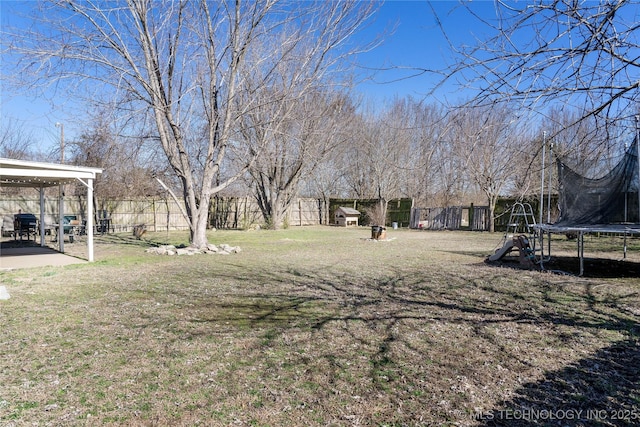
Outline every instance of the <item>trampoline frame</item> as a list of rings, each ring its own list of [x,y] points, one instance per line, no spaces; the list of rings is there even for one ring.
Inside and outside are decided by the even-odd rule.
[[[540,257],[539,264],[541,269],[544,270],[544,263],[550,260],[551,256],[551,234],[560,234],[575,233],[577,237],[577,250],[579,261],[579,276],[584,275],[584,237],[586,234],[601,233],[608,233],[623,236],[624,240],[623,247],[623,258],[626,259],[627,251],[627,237],[635,235],[640,236],[640,223],[625,223],[623,224],[596,224],[594,225],[580,224],[573,226],[558,226],[551,224],[536,224],[533,227],[536,232],[540,245]],[[548,241],[547,243],[548,249],[545,260],[544,245],[544,238],[545,232],[548,236]]]

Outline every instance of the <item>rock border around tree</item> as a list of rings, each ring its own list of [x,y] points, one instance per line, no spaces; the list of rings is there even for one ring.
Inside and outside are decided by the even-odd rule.
[[[204,248],[200,249],[192,247],[177,247],[173,245],[161,245],[157,247],[149,248],[144,252],[159,255],[167,255],[171,256],[176,255],[196,255],[200,254],[227,255],[241,252],[241,247],[234,247],[227,244],[213,245],[215,244],[209,244]]]

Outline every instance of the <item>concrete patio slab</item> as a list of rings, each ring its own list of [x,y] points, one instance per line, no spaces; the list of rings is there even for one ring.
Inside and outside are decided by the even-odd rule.
[[[28,268],[48,266],[61,266],[75,264],[87,263],[86,260],[81,259],[66,255],[47,247],[30,246],[28,247],[12,247],[0,249],[0,270],[6,270]]]

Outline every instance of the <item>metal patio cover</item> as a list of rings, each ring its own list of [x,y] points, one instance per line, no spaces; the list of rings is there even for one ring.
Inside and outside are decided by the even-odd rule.
[[[72,182],[79,181],[87,188],[87,200],[93,200],[93,183],[98,174],[102,173],[102,169],[61,164],[28,161],[4,158],[0,158],[0,187],[28,187],[40,189],[41,205],[40,218],[43,225],[43,188],[54,187]],[[93,262],[93,203],[87,203],[87,228],[88,261]],[[41,225],[41,244],[44,245],[44,226]],[[62,225],[62,211],[58,222]],[[65,251],[61,243],[61,252]]]

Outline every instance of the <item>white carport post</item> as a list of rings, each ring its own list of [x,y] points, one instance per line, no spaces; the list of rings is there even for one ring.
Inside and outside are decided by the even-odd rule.
[[[44,204],[45,200],[44,195],[44,187],[41,185],[39,189],[40,201],[40,239],[41,241],[40,246],[43,247],[45,246],[45,223]]]
[[[93,243],[94,220],[93,211],[93,179],[89,178],[87,181],[87,218],[85,231],[87,234],[88,256],[88,262],[94,262]]]
[[[93,240],[94,223],[93,206],[93,178],[87,178],[87,182],[85,182],[81,179],[77,178],[87,189],[87,217],[85,227],[85,232],[87,236],[87,245],[88,259],[89,263],[94,261]]]
[[[59,189],[59,212],[58,229],[58,233],[59,251],[64,254],[64,185],[60,184]]]

